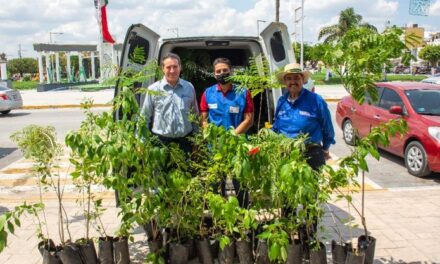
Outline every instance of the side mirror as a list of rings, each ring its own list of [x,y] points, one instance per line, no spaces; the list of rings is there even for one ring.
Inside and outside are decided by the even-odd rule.
[[[394,105],[396,106],[391,106],[391,108],[389,110],[390,113],[398,115],[403,115],[403,110],[401,106],[400,106]]]

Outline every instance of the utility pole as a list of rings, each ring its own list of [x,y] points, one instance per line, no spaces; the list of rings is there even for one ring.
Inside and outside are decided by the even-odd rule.
[[[22,56],[22,52],[26,51],[27,50],[23,50],[21,47],[21,43],[20,45],[19,43],[18,48],[19,46],[18,51],[18,56],[21,60]]]
[[[295,50],[293,51],[297,52],[296,46],[297,40],[297,35],[298,37],[297,30],[297,25],[300,20],[301,19],[297,19],[298,15],[297,14],[300,9],[301,11],[301,7],[298,7],[294,9],[294,32],[290,35],[294,36],[294,37],[293,41]]]
[[[275,0],[276,2],[275,6],[276,12],[276,16],[275,21],[278,22],[279,22],[279,16],[280,4],[280,0]]]
[[[303,59],[304,55],[304,0],[302,0],[301,5],[301,56],[300,60],[301,68],[302,70],[304,66],[303,62],[304,63]]]

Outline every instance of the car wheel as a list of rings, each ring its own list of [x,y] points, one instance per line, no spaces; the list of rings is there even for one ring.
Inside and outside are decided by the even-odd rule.
[[[7,110],[5,111],[1,111],[2,114],[7,114],[12,110]]]
[[[405,150],[405,165],[407,169],[410,174],[415,176],[422,177],[429,175],[431,172],[428,166],[427,155],[425,150],[421,143],[417,141],[411,141],[407,146]]]
[[[343,138],[347,145],[355,145],[355,138],[356,138],[354,129],[352,123],[353,122],[349,119],[348,119],[344,121],[342,129],[343,131]]]

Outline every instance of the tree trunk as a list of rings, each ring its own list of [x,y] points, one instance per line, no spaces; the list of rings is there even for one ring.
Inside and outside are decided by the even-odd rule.
[[[280,0],[276,0],[275,10],[276,12],[276,16],[275,21],[278,22],[279,22],[279,16],[280,4]]]

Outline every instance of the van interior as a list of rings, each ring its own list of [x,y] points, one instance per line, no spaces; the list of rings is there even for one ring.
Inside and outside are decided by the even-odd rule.
[[[261,54],[261,48],[259,43],[253,39],[230,41],[225,41],[219,40],[211,41],[206,39],[197,41],[179,41],[165,40],[159,52],[159,60],[168,53],[171,52],[179,55],[182,62],[182,78],[190,82],[194,85],[199,103],[204,90],[217,82],[213,76],[213,61],[217,58],[222,57],[227,58],[231,61],[233,70],[243,69],[249,66],[249,62],[251,58]],[[271,90],[267,89],[264,93],[254,96],[254,124],[248,133],[254,133],[264,126],[265,122],[271,120],[269,114],[274,106],[267,99]]]

